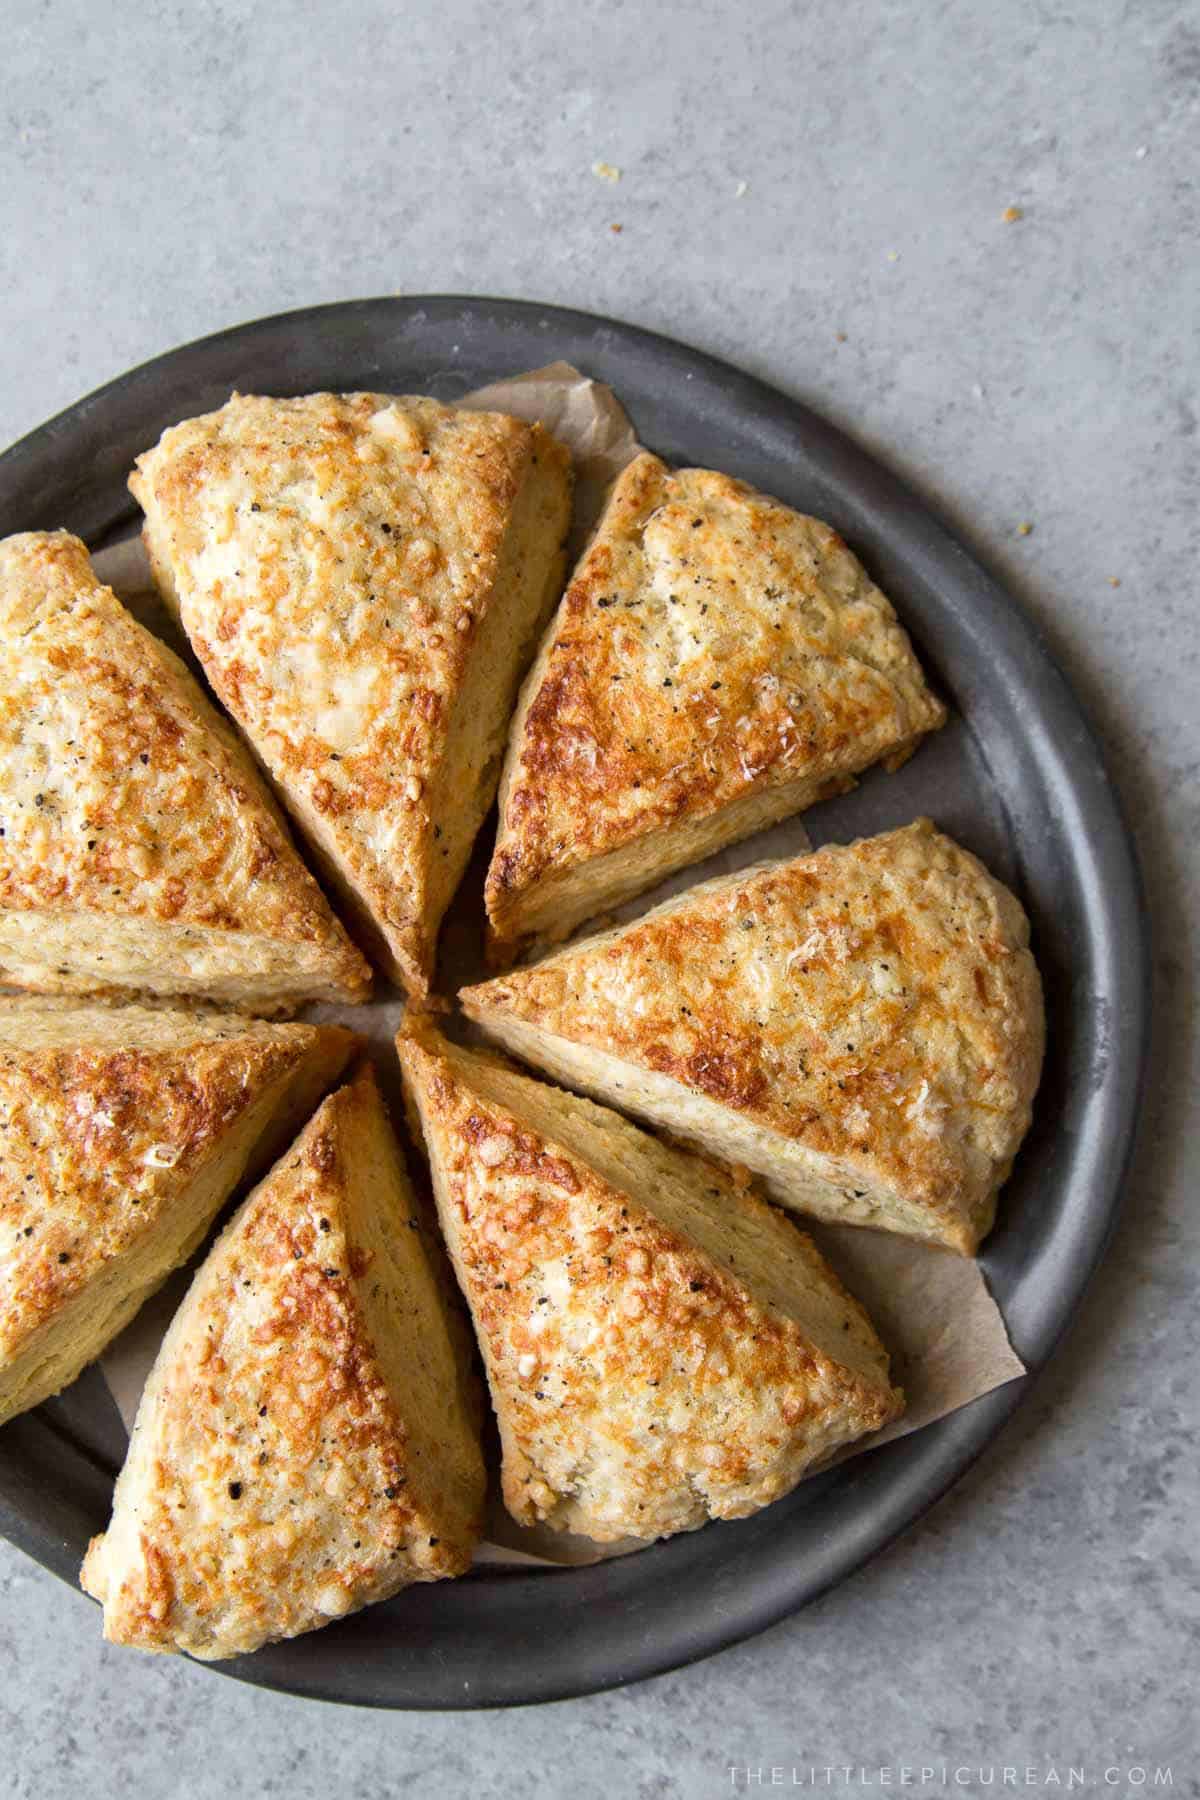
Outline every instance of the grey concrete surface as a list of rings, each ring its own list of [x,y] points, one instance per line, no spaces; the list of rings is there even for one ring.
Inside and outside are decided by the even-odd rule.
[[[223,324],[312,301],[391,291],[471,290],[539,298],[614,313],[722,353],[825,409],[930,495],[1032,611],[1095,714],[1140,833],[1158,931],[1159,1046],[1121,1232],[1076,1329],[1016,1423],[950,1499],[907,1539],[801,1617],[704,1665],[624,1692],[528,1713],[411,1717],[333,1710],[241,1688],[195,1667],[106,1650],[91,1604],[0,1547],[0,1794],[229,1800],[230,1795],[702,1796],[732,1792],[728,1767],[859,1769],[923,1765],[1047,1771],[1082,1763],[1096,1792],[1138,1792],[1137,1768],[1171,1767],[1173,1793],[1199,1792],[1197,1512],[1197,1071],[1190,1005],[1191,925],[1200,879],[1197,576],[1197,155],[1200,13],[1176,0],[999,0],[960,4],[851,0],[567,4],[410,0],[409,5],[148,1],[136,8],[10,0],[0,14],[0,437],[7,442],[125,366]],[[615,186],[590,173],[597,158],[622,168]]]

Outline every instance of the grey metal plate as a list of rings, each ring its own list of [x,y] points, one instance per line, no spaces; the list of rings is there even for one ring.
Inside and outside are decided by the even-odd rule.
[[[868,777],[855,793],[807,815],[813,841],[853,837],[929,813],[1016,888],[1029,910],[1047,990],[1050,1048],[1036,1115],[982,1261],[1019,1353],[1036,1374],[1073,1314],[1113,1224],[1136,1117],[1148,1032],[1148,933],[1136,860],[1099,751],[1083,714],[1034,627],[918,499],[876,461],[808,409],[735,369],[669,340],[590,315],[499,299],[386,298],[300,311],[228,331],[157,359],[79,402],[0,457],[0,532],[66,525],[96,546],[128,526],[134,511],[124,483],[134,457],[175,420],[222,404],[232,390],[280,393],[366,388],[454,397],[497,377],[564,357],[617,390],[645,442],[671,462],[716,465],[834,523],[892,596],[955,719],[895,777]],[[999,1429],[1029,1387],[1029,1377],[1001,1388],[935,1425],[828,1472],[749,1520],[710,1527],[595,1568],[521,1574],[479,1571],[458,1582],[416,1588],[323,1631],[221,1666],[241,1678],[314,1697],[401,1708],[478,1707],[552,1700],[637,1679],[690,1661],[764,1628],[822,1592],[902,1531],[948,1488]],[[0,1531],[73,1583],[88,1537],[105,1527],[122,1434],[106,1390],[93,1370],[66,1395],[0,1430]]]

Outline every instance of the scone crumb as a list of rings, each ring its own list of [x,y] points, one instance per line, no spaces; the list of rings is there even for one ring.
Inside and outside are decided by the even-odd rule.
[[[1032,534],[1034,527],[1032,521],[1026,520],[1021,520],[1016,527],[1016,534],[1022,537],[1027,537]]]
[[[342,1617],[349,1611],[353,1602],[353,1597],[348,1587],[334,1580],[330,1580],[322,1585],[314,1595],[314,1604],[318,1613],[331,1618]]]
[[[1109,586],[1115,589],[1121,587],[1121,578],[1116,576],[1110,576],[1107,578]]]
[[[623,230],[623,224],[615,222],[610,224],[610,232],[614,234],[620,234]]]
[[[597,178],[612,183],[616,183],[621,179],[622,173],[620,168],[606,161],[598,160],[592,164],[592,173]]]
[[[1023,208],[1013,205],[1009,205],[1001,215],[1003,222],[1010,223],[1017,222],[1024,218]]]

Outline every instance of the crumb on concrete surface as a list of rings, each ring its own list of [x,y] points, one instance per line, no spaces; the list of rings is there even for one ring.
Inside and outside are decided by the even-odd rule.
[[[592,164],[592,174],[597,178],[612,183],[618,182],[621,178],[622,172],[620,168],[606,161],[598,160]]]
[[[1115,589],[1121,587],[1121,577],[1111,576],[1107,577],[1109,586]]]
[[[1014,205],[1010,205],[1004,211],[1001,216],[1003,221],[1010,223],[1020,221],[1025,215],[1022,207]]]
[[[1017,535],[1024,537],[1031,535],[1034,529],[1033,523],[1027,520],[1023,520],[1017,524],[1016,529]]]
[[[838,343],[843,343],[847,342],[847,334],[842,331],[837,331],[835,334],[835,338]]]
[[[749,183],[744,180],[739,180],[736,185],[735,190],[735,198],[739,199],[745,196],[748,191]]]
[[[616,234],[620,234],[623,230],[623,224],[616,222],[611,223],[609,228],[611,233]]]

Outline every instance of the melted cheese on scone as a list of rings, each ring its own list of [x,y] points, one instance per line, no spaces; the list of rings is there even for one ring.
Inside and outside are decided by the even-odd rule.
[[[462,992],[462,1005],[492,1036],[537,1067],[761,1173],[778,1202],[838,1222],[874,1225],[971,1253],[993,1224],[996,1197],[1029,1124],[1045,1033],[1041,989],[1022,907],[976,860],[923,820],[897,832],[706,882],[630,925],[583,941],[533,967]]]
[[[543,429],[500,414],[455,411],[429,399],[325,394],[290,400],[237,396],[218,412],[175,426],[140,461],[130,486],[146,512],[146,543],[160,588],[173,604],[217,694],[245,732],[392,976],[418,995],[428,990],[440,921],[494,794],[513,695],[561,585],[570,496],[569,456]]]
[[[337,1027],[271,1023],[225,1014],[79,1004],[71,1000],[0,1000],[0,1422],[58,1392],[98,1356],[172,1270],[188,1259],[228,1196],[269,1147],[276,1148],[337,1077],[354,1039]]]
[[[523,939],[560,940],[577,924],[727,845],[852,785],[852,776],[881,759],[894,769],[944,717],[889,603],[834,530],[720,473],[693,468],[673,472],[647,452],[621,474],[522,691],[501,782],[499,834],[486,889],[495,957],[509,957]]]
[[[321,1107],[304,1132],[240,1209],[205,1261],[164,1340],[141,1401],[108,1532],[92,1541],[81,1576],[85,1589],[103,1602],[105,1635],[112,1641],[209,1659],[228,1657],[320,1626],[409,1585],[464,1573],[479,1533],[485,1492],[476,1397],[403,1170],[373,1079],[365,1070]]]
[[[888,1359],[865,1314],[840,1285],[803,1232],[750,1194],[719,1164],[659,1142],[608,1110],[518,1074],[492,1057],[451,1046],[425,1025],[397,1040],[406,1083],[431,1161],[441,1222],[480,1338],[502,1440],[504,1502],[521,1525],[544,1523],[606,1541],[629,1536],[648,1539],[749,1513],[786,1493],[815,1464],[897,1414],[904,1402],[888,1380]]]
[[[84,544],[64,532],[23,534],[0,542],[0,639],[5,653],[0,681],[0,983],[49,991],[198,995],[254,1007],[292,1006],[306,999],[360,1000],[369,988],[369,972],[300,859],[252,761],[175,655],[134,620],[94,574]]]

